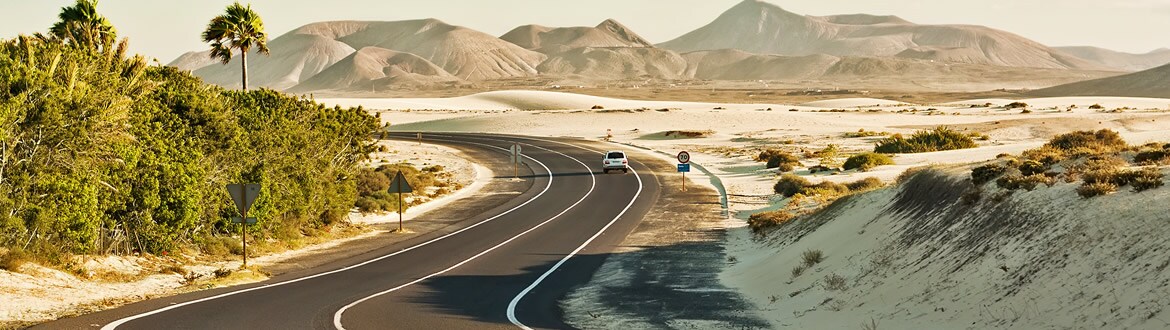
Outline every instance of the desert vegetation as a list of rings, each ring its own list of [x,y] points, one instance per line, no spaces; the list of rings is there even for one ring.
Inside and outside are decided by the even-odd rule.
[[[1164,174],[1157,165],[1165,164],[1170,148],[1162,144],[1149,144],[1142,146],[1130,146],[1114,131],[1104,129],[1096,131],[1078,131],[1056,136],[1040,148],[1025,151],[1018,157],[1006,155],[988,164],[976,167],[971,172],[971,182],[978,186],[994,180],[998,187],[1009,191],[1021,189],[1032,190],[1041,185],[1052,186],[1062,180],[1071,183],[1079,180],[1083,183],[1076,191],[1081,196],[1087,198],[1110,194],[1118,191],[1123,187],[1129,186],[1136,192],[1162,187]],[[1134,170],[1133,166],[1148,166]]]
[[[801,166],[800,159],[796,156],[779,149],[766,149],[756,156],[754,160],[761,162],[765,162],[768,169],[776,168],[781,172],[790,172],[794,170],[796,166]]]
[[[894,163],[892,158],[886,154],[868,152],[866,153],[858,154],[850,157],[846,160],[843,166],[844,170],[850,170],[857,169],[861,171],[867,171],[875,167],[885,165],[893,165]]]
[[[248,215],[260,218],[260,224],[247,228],[260,242],[293,239],[341,223],[356,202],[359,166],[371,150],[371,132],[379,128],[376,120],[361,108],[332,108],[270,90],[234,91],[208,85],[187,72],[164,66],[149,66],[141,56],[127,56],[127,41],[114,45],[113,28],[98,28],[103,37],[83,42],[53,34],[29,36],[0,41],[0,159],[0,232],[0,247],[52,261],[77,253],[130,252],[161,253],[186,249],[210,250],[241,229],[228,218],[237,214],[224,186],[229,183],[254,182],[262,185],[262,194]]]
[[[901,153],[917,153],[963,149],[974,148],[978,146],[969,136],[960,132],[944,127],[937,127],[936,129],[920,131],[907,138],[900,134],[896,134],[888,138],[883,139],[877,143],[874,151],[878,153],[894,154]]]
[[[428,195],[442,195],[461,188],[455,183],[450,183],[450,172],[444,172],[444,168],[439,165],[423,167],[421,170],[408,164],[395,164],[391,165],[383,165],[376,168],[364,168],[358,171],[357,188],[358,198],[354,205],[361,213],[395,212],[399,211],[398,196],[388,190],[395,175],[400,171],[416,192],[411,196]],[[425,200],[413,197],[404,200],[403,211]]]
[[[881,188],[885,185],[879,178],[867,178],[843,184],[826,181],[814,184],[803,177],[792,173],[785,173],[779,178],[773,188],[776,193],[782,196],[792,198],[784,209],[757,213],[750,216],[748,220],[749,227],[757,235],[763,235],[770,230],[783,226],[794,221],[799,221],[800,217],[814,213],[821,208],[830,204],[838,199],[851,195]]]

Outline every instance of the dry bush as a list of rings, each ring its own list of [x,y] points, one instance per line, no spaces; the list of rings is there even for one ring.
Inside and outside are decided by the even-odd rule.
[[[792,278],[796,278],[803,274],[803,273],[807,268],[806,266],[800,265],[799,266],[793,267],[791,271]]]
[[[848,289],[846,282],[846,278],[840,275],[834,273],[825,276],[823,284],[824,289],[831,291],[843,291]]]
[[[774,186],[775,193],[783,195],[785,197],[791,197],[796,194],[801,192],[805,187],[812,184],[808,180],[800,176],[791,173],[787,173],[782,176]]]
[[[919,173],[932,167],[928,166],[920,166],[918,167],[913,167],[908,169],[896,177],[895,182],[897,184],[903,184],[908,181],[912,178]]]
[[[1117,192],[1118,186],[1109,182],[1098,182],[1096,183],[1087,183],[1077,188],[1077,192],[1081,197],[1088,198]]]
[[[819,250],[807,250],[802,253],[802,261],[804,266],[809,267],[818,264],[824,260],[825,258],[823,251]]]
[[[996,180],[998,187],[1009,190],[1024,189],[1030,191],[1035,189],[1040,183],[1050,187],[1056,183],[1056,179],[1042,174],[1036,174],[1025,176],[1021,174],[1012,174],[1005,175]]]
[[[1128,148],[1128,144],[1123,140],[1119,134],[1114,131],[1106,129],[1096,131],[1078,131],[1057,136],[1044,145],[1063,151],[1065,156],[1074,156],[1097,155],[1116,153]]]
[[[807,196],[835,197],[847,194],[851,191],[848,186],[828,181],[824,181],[817,184],[804,186],[799,192],[801,194]]]
[[[1134,158],[1135,163],[1143,165],[1153,165],[1162,163],[1170,159],[1170,150],[1160,149],[1162,150],[1148,150],[1137,153]]]
[[[1164,185],[1163,181],[1164,175],[1161,170],[1156,167],[1148,167],[1140,170],[1131,172],[1130,184],[1131,184],[1135,192],[1139,192],[1151,189],[1155,189]]]
[[[31,257],[25,252],[19,249],[12,249],[0,255],[0,269],[15,272],[26,263],[29,262]]]
[[[1046,165],[1053,165],[1059,163],[1067,158],[1063,150],[1048,146],[1043,146],[1043,147],[1024,151],[1021,155],[1022,158],[1032,160],[1038,161]]]
[[[980,166],[973,169],[971,175],[973,184],[978,185],[982,185],[995,179],[1003,175],[1007,169],[1005,166],[998,164],[987,164],[989,165]]]
[[[1032,175],[1045,173],[1050,168],[1039,161],[1032,160],[1028,160],[1021,163],[1017,168],[1024,176],[1028,176]]]
[[[700,131],[690,130],[677,130],[675,131],[668,131],[663,134],[666,137],[670,137],[674,136],[682,138],[704,138],[713,135],[715,131],[707,130]]]
[[[768,229],[779,227],[793,220],[795,217],[792,213],[781,210],[779,211],[774,211],[757,213],[750,216],[748,222],[749,226],[754,233],[761,234]]]
[[[884,183],[879,179],[874,177],[871,177],[845,184],[849,191],[856,193],[859,192],[869,191],[878,189],[884,186]]]
[[[982,199],[982,195],[983,191],[980,187],[976,187],[963,193],[960,197],[960,202],[964,205],[970,206],[978,203]]]
[[[777,168],[782,172],[791,172],[795,167],[800,164],[799,158],[785,151],[777,149],[766,149],[756,156],[755,160],[766,162],[766,168]]]

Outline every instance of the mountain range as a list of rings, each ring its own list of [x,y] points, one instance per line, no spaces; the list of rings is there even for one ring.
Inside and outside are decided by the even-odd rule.
[[[432,19],[387,22],[365,21],[339,21],[308,24],[269,41],[271,56],[249,56],[250,84],[295,92],[330,91],[361,91],[513,79],[572,79],[579,81],[646,80],[755,80],[824,81],[911,77],[924,80],[961,82],[989,77],[1013,77],[1026,85],[1050,86],[1058,82],[1078,81],[1152,68],[1170,62],[1170,49],[1143,54],[1129,54],[1088,47],[1050,47],[1014,34],[981,26],[959,25],[919,25],[895,16],[852,15],[820,16],[798,15],[761,0],[744,0],[703,27],[667,42],[653,44],[616,20],[606,20],[594,27],[549,27],[537,25],[522,25],[499,37]],[[209,82],[231,88],[239,88],[239,57],[226,65],[210,59],[205,51],[184,54],[169,65],[192,71]]]

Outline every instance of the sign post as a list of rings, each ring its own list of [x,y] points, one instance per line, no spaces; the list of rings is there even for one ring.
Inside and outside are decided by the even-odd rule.
[[[687,191],[686,187],[686,183],[685,174],[690,171],[690,166],[689,162],[691,157],[687,151],[682,151],[678,153],[677,158],[680,164],[678,164],[678,170],[682,175],[682,189],[684,192]]]
[[[243,249],[243,268],[247,268],[247,248],[246,229],[248,224],[255,224],[258,222],[256,218],[249,218],[247,215],[248,211],[259,195],[261,188],[260,184],[229,184],[227,187],[228,191],[242,217],[233,217],[231,222],[241,224],[241,238]]]
[[[418,132],[417,135],[418,144],[421,145],[422,143],[422,133],[420,132]]]
[[[522,161],[522,146],[518,143],[514,143],[510,148],[511,157],[511,161],[513,165],[514,171],[514,178],[518,178],[518,166]]]
[[[387,190],[391,193],[397,193],[398,197],[398,201],[399,227],[398,232],[403,232],[402,220],[404,209],[402,193],[412,193],[412,188],[400,170],[395,176]]]

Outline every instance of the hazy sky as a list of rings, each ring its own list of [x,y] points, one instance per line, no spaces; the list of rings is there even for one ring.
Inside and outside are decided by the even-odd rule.
[[[615,18],[654,43],[667,41],[708,23],[740,0],[250,0],[253,7],[264,19],[271,39],[306,23],[328,20],[393,20],[436,18],[452,24],[465,26],[498,36],[519,25],[534,24],[553,26],[593,26],[607,18]],[[767,0],[796,13],[811,15],[862,13],[899,16],[920,24],[977,24],[1009,31],[1051,46],[1088,45],[1139,53],[1170,46],[1170,0]],[[169,62],[184,52],[207,48],[199,39],[199,34],[211,18],[220,13],[233,0],[102,0],[98,10],[112,20],[121,36],[129,37],[134,51]],[[0,0],[0,37],[5,38],[47,30],[55,20],[60,8],[70,4],[73,0]]]

